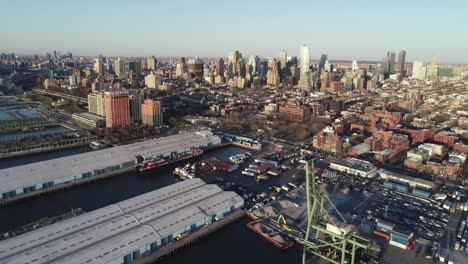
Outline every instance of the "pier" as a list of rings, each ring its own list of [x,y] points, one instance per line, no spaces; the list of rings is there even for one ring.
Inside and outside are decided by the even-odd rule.
[[[224,218],[198,230],[192,233],[188,236],[178,241],[172,242],[171,244],[167,245],[148,255],[140,258],[134,261],[133,264],[155,263],[166,256],[174,253],[184,247],[189,246],[201,239],[202,239],[208,236],[226,226],[245,217],[247,212],[241,209],[238,209],[229,215]]]

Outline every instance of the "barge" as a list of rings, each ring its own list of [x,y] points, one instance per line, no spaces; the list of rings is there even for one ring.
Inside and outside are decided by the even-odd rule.
[[[293,241],[289,238],[281,234],[277,231],[263,224],[258,220],[254,220],[254,221],[247,223],[247,227],[262,237],[277,247],[284,250],[292,246],[293,245]]]

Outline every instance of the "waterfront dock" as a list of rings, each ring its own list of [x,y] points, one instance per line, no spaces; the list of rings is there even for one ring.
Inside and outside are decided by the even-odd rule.
[[[209,131],[200,131],[183,133],[171,136],[148,140],[127,145],[119,146],[60,158],[13,167],[0,170],[0,204],[12,202],[23,198],[30,197],[47,192],[62,189],[75,184],[87,182],[127,172],[133,170],[142,163],[153,159],[173,157],[189,151],[195,148],[208,149],[220,143],[220,139]]]
[[[134,261],[133,264],[156,263],[163,258],[176,252],[182,248],[189,246],[193,244],[199,240],[204,238],[232,223],[241,219],[246,216],[246,210],[238,209],[226,217],[220,220],[198,230],[192,233],[188,236],[180,240],[167,245],[148,255],[140,258]]]

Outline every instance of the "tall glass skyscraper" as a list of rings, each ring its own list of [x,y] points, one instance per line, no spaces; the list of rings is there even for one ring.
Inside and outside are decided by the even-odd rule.
[[[310,67],[310,58],[311,60],[310,50],[308,46],[304,44],[304,45],[301,46],[300,51],[300,69],[301,75],[302,75],[308,72]]]

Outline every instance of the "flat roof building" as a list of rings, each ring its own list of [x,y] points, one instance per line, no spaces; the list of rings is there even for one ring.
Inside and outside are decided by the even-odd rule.
[[[83,112],[85,113],[78,113],[72,114],[72,119],[80,124],[88,127],[99,128],[104,128],[106,125],[106,118],[105,118],[101,116],[89,113]]]
[[[44,161],[3,169],[0,170],[0,200],[10,198],[59,185],[86,179],[91,177],[102,176],[130,170],[134,168],[137,163],[148,159],[159,158],[166,158],[189,151],[194,148],[208,148],[214,145],[220,144],[220,138],[212,134],[211,131],[205,130],[206,131],[187,132],[171,136],[158,138],[121,146]]]
[[[377,171],[377,167],[376,167],[371,163],[366,161],[353,158],[350,158],[346,159],[340,159],[336,161],[330,163],[330,168],[336,170],[358,176],[369,178],[371,178],[375,176]]]
[[[221,219],[245,204],[242,197],[233,192],[224,191],[216,185],[207,184],[200,179],[190,179],[113,204],[70,219],[65,220],[0,242],[0,263],[9,263],[126,263],[135,259],[144,254],[150,253],[171,242],[179,235],[186,232],[190,233]]]

